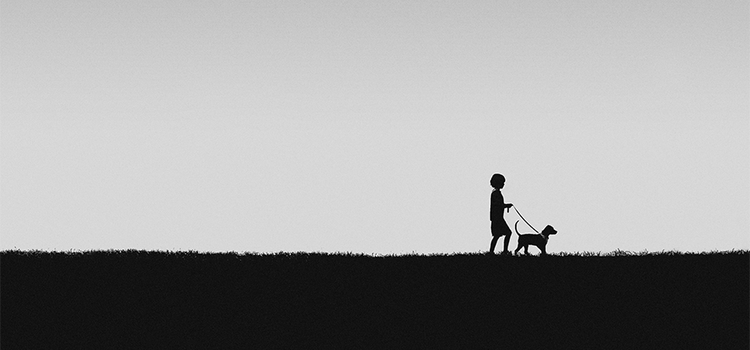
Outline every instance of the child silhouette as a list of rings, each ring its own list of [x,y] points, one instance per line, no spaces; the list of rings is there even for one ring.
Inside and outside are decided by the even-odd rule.
[[[510,254],[508,247],[512,232],[504,219],[504,210],[513,206],[511,203],[504,203],[504,199],[500,190],[504,187],[505,181],[505,177],[500,174],[494,174],[491,178],[490,183],[493,188],[490,201],[490,209],[491,231],[493,237],[491,241],[490,248],[488,254],[494,254],[494,250],[497,242],[500,236],[505,236],[504,243],[504,247],[502,255],[506,255]]]

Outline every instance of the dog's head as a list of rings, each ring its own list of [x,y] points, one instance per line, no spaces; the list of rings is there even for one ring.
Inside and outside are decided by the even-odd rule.
[[[548,237],[548,236],[557,234],[557,232],[552,226],[548,225],[542,230],[541,234]]]

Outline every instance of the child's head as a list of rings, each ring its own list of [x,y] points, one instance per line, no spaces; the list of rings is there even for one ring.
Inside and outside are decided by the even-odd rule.
[[[505,181],[505,177],[501,174],[495,173],[491,178],[490,183],[493,188],[498,189],[502,189],[504,186]]]

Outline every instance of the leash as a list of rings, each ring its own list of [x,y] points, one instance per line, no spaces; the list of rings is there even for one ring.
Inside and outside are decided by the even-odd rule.
[[[539,234],[539,231],[536,230],[521,214],[514,205],[513,208],[517,213],[522,220],[538,234]]]

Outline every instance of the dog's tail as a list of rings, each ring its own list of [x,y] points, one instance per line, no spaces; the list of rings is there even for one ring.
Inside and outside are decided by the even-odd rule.
[[[520,236],[520,234],[517,229],[517,226],[520,220],[517,220],[514,226],[516,234]]]

